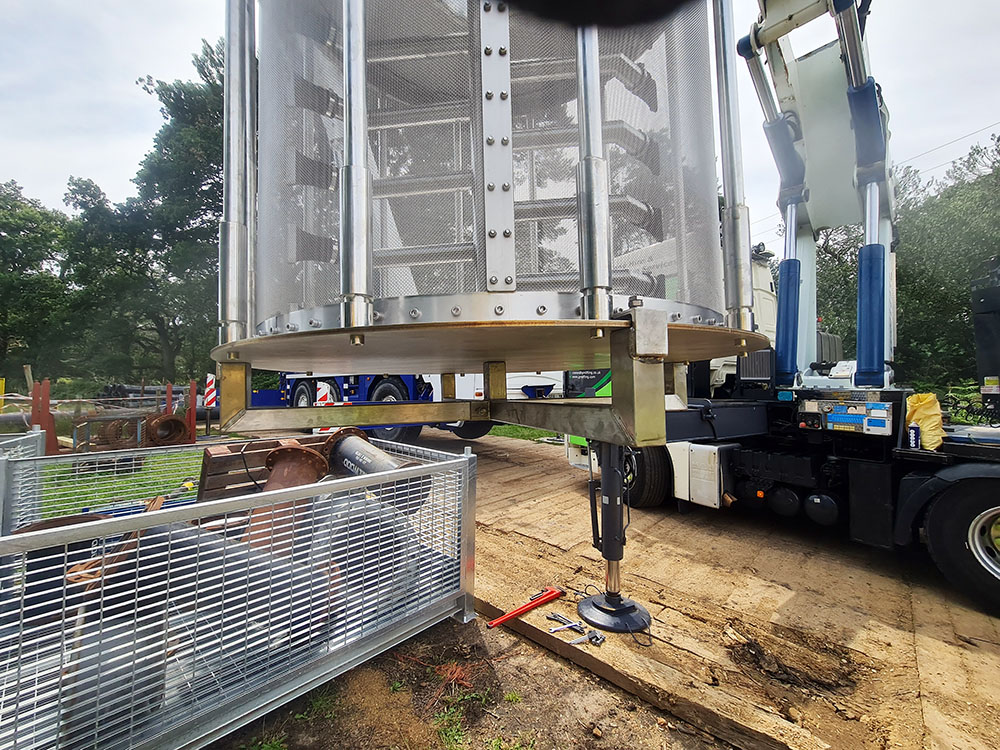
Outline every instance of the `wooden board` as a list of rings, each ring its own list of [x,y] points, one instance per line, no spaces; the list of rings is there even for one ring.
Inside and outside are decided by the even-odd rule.
[[[518,632],[712,734],[741,748],[972,748],[995,748],[1000,716],[996,675],[1000,673],[1000,621],[979,611],[948,587],[926,556],[896,554],[849,543],[839,532],[820,530],[808,523],[788,524],[766,516],[702,509],[682,515],[668,508],[633,511],[622,569],[624,591],[644,603],[654,617],[652,647],[642,648],[627,635],[610,634],[601,648],[565,646],[568,636],[547,633],[546,611],[576,616],[573,593],[511,626]],[[478,456],[476,593],[484,616],[510,610],[547,584],[580,590],[603,581],[604,565],[591,545],[585,473],[568,467],[562,447],[490,436],[471,443]],[[464,443],[429,429],[423,444],[441,450],[458,451]]]
[[[292,443],[309,447],[317,447],[329,439],[329,434],[295,436],[290,438],[277,438],[209,446],[205,449],[199,483],[198,502],[238,496],[254,491],[266,482],[269,472],[264,466],[267,455],[279,445]]]

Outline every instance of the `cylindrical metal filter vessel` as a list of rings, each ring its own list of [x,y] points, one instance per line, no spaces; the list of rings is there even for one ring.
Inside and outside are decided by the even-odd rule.
[[[484,361],[505,360],[510,371],[608,366],[606,348],[591,344],[593,329],[640,295],[647,306],[667,310],[672,325],[723,326],[725,315],[711,96],[710,19],[706,0],[695,0],[666,20],[627,29],[596,28],[582,33],[511,10],[505,4],[442,0],[417,0],[402,6],[389,0],[365,2],[367,140],[353,140],[345,160],[344,115],[366,97],[345,96],[345,87],[358,86],[358,70],[346,70],[344,8],[356,12],[358,0],[259,0],[258,241],[253,261],[256,283],[252,338],[224,346],[259,368],[344,372],[457,372],[477,369]],[[345,175],[353,192],[368,190],[366,242],[352,242],[351,248],[371,248],[363,265],[346,265],[341,212]],[[372,318],[344,320],[345,296],[364,287],[341,275],[369,268]],[[611,307],[587,301],[610,283]],[[348,334],[361,332],[365,345],[350,347]]]

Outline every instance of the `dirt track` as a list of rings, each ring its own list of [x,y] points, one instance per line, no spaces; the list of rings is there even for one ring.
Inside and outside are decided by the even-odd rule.
[[[592,668],[729,741],[749,747],[997,748],[996,727],[1000,725],[1000,623],[951,590],[923,552],[893,553],[849,543],[842,534],[801,523],[780,523],[768,516],[702,509],[682,515],[666,507],[633,513],[623,570],[625,591],[648,604],[654,616],[654,647],[642,650],[626,637],[610,637]],[[477,560],[477,597],[501,610],[513,605],[530,588],[553,582],[576,590],[603,579],[603,564],[591,546],[585,474],[567,467],[562,447],[490,437],[476,442],[479,458]],[[458,442],[431,431],[426,443],[447,450]],[[526,618],[523,631],[534,637],[542,625]]]

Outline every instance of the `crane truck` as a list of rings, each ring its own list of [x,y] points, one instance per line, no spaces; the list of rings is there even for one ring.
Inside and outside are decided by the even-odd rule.
[[[672,499],[683,509],[695,504],[719,509],[733,505],[762,507],[781,517],[804,516],[823,526],[843,525],[852,540],[888,549],[924,542],[942,574],[986,608],[1000,609],[1000,430],[983,427],[948,427],[943,444],[935,451],[909,445],[906,400],[914,391],[896,383],[891,361],[895,342],[895,211],[894,178],[888,147],[888,114],[880,89],[870,72],[864,24],[871,3],[855,4],[855,0],[760,0],[760,18],[737,46],[746,63],[765,117],[764,129],[781,178],[778,203],[785,222],[784,252],[778,275],[776,322],[772,348],[738,359],[733,385],[721,399],[701,391],[689,376],[689,392],[666,397],[667,446],[637,449],[625,460],[624,477],[631,507],[654,506]],[[819,229],[861,224],[865,241],[858,253],[856,360],[845,360],[816,329],[816,234]],[[980,384],[986,404],[1000,397],[1000,260],[994,258],[974,284],[972,297]],[[790,32],[829,13],[838,29],[836,39],[799,57],[792,51]],[[595,452],[567,438],[567,452],[573,465],[590,466]],[[568,376],[565,391],[585,393],[594,373]],[[755,308],[768,300],[757,282]]]

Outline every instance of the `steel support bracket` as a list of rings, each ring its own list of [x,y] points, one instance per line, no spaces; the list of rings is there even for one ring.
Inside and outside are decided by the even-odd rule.
[[[429,424],[465,421],[482,421],[490,419],[490,404],[484,401],[448,401],[444,402],[379,402],[344,405],[329,407],[281,408],[264,408],[244,410],[222,424],[225,430],[246,432],[261,430],[292,429],[306,429],[318,427],[349,426],[371,426],[391,424]]]
[[[244,413],[250,407],[250,365],[240,361],[225,361],[220,363],[218,367],[220,422],[224,429],[229,429],[229,423]]]

